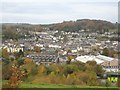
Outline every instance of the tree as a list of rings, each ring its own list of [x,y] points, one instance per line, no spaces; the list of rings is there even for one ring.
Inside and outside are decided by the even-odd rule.
[[[23,57],[24,55],[24,53],[20,48],[19,52],[14,52],[15,58],[18,59]]]
[[[47,72],[47,70],[45,66],[44,65],[40,65],[38,68],[38,73],[41,74],[46,74]]]
[[[2,57],[5,58],[9,58],[9,54],[7,50],[7,48],[6,48],[2,50]]]
[[[103,51],[102,55],[109,56],[109,49],[108,48],[104,48]]]
[[[40,52],[41,51],[40,47],[36,46],[34,46],[34,51],[36,52]]]
[[[21,66],[22,70],[26,70],[29,76],[30,75],[34,75],[38,72],[38,68],[36,64],[33,62],[24,64]]]
[[[18,39],[18,35],[17,31],[13,30],[10,30],[10,28],[6,29],[8,30],[3,30],[3,39],[16,39],[17,40]]]
[[[17,62],[18,66],[20,66],[24,64],[24,59],[18,59]]]
[[[87,61],[86,64],[88,64],[92,66],[95,66],[97,64],[96,61]]]
[[[32,60],[28,58],[27,57],[24,61],[24,64],[27,64],[32,63]]]
[[[18,53],[19,57],[23,57],[24,56],[24,52],[20,49]]]
[[[68,57],[67,55],[68,62],[67,60],[67,64],[70,64],[72,59],[73,59],[73,56],[69,55]]]
[[[74,73],[72,74],[68,74],[66,79],[65,82],[65,83],[69,85],[73,85],[78,84],[76,82],[76,78],[77,78]]]
[[[67,74],[71,74],[80,70],[78,68],[76,65],[67,64],[69,65],[64,65],[63,69],[64,68],[63,74],[64,73],[65,76],[69,75]]]
[[[104,70],[103,70],[101,65],[96,65],[95,67],[95,71],[98,76],[102,76],[104,72]]]
[[[67,64],[70,64],[72,59],[73,59],[73,56],[71,55],[72,51],[69,49],[67,52],[67,57],[68,61],[67,59]]]
[[[11,66],[10,62],[9,64],[7,64],[3,62],[2,64],[3,65],[1,66],[5,68],[2,68],[2,77],[3,80],[9,80],[9,79],[12,74],[10,70]]]
[[[24,69],[23,71],[19,66],[18,68],[17,64],[13,64],[10,69],[11,74],[12,73],[9,79],[8,83],[8,87],[11,88],[18,88],[20,85],[21,81],[25,78],[26,78],[27,75],[27,71]]]
[[[85,69],[85,63],[78,61],[70,63],[73,65],[76,65],[80,71],[84,71]]]
[[[102,76],[104,71],[102,68],[102,66],[97,64],[96,61],[87,61],[86,64],[86,71],[91,71],[95,72],[98,76]]]
[[[21,76],[21,72],[19,68],[13,64],[10,70],[11,70],[12,74],[8,82],[8,87],[11,88],[18,88],[20,84],[20,80],[22,75]]]

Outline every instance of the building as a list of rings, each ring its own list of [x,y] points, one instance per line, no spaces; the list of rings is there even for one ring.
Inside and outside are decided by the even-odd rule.
[[[42,64],[50,65],[49,64],[60,62],[57,60],[59,60],[58,56],[54,55],[42,54],[29,54],[31,55],[27,55],[27,57],[32,59],[33,61],[34,62],[39,65]]]
[[[75,59],[78,61],[82,61],[80,62],[86,63],[88,61],[96,61],[98,65],[99,64],[102,65],[104,70],[107,72],[118,72],[118,70],[120,67],[119,62],[118,64],[118,59],[109,57],[102,55],[92,56],[94,55],[85,55],[83,56],[79,56]]]
[[[101,64],[106,71],[107,72],[118,72],[118,71],[120,67],[119,63],[118,65],[118,61],[119,60],[115,59],[111,61],[102,62],[104,63]]]

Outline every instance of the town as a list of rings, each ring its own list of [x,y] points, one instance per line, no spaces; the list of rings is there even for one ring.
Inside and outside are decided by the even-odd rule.
[[[117,0],[64,0],[1,0],[0,19],[0,53],[0,73],[1,71],[0,80],[0,87],[2,90],[11,89],[45,89],[70,89],[77,90],[75,89],[96,90],[100,89],[113,90],[120,90],[120,43],[119,45],[120,39],[120,30],[119,32],[120,24],[119,14],[120,8],[120,2]]]
[[[118,52],[118,41],[111,41],[110,42],[109,37],[118,37],[116,33],[115,35],[114,32],[105,32],[102,34],[95,32],[89,33],[89,28],[87,33],[85,30],[81,30],[78,32],[69,32],[54,30],[56,31],[49,30],[49,28],[46,28],[45,31],[40,32],[30,31],[29,30],[29,35],[33,36],[31,37],[30,37],[26,35],[24,39],[20,39],[17,41],[13,41],[12,39],[4,40],[0,48],[3,49],[7,49],[7,52],[12,53],[18,52],[21,50],[22,52],[26,52],[24,54],[24,58],[30,58],[39,65],[42,63],[48,64],[53,63],[64,63],[67,61],[69,61],[68,56],[72,56],[72,58],[70,58],[70,61],[73,62],[77,60],[85,63],[87,61],[95,60],[97,63],[103,65],[104,68],[109,72],[118,72],[118,55],[117,55],[113,52]],[[111,55],[110,57],[108,56],[103,55],[105,51],[105,49],[112,50],[110,51]],[[108,39],[106,38],[102,40],[101,37],[108,37]],[[9,57],[11,57],[12,56],[10,55]],[[13,56],[12,57],[16,58]],[[111,68],[108,68],[109,67]]]
[[[86,64],[84,63],[89,63],[89,61],[95,61],[97,65],[98,65],[102,66],[102,70],[105,72],[101,74],[96,75],[99,76],[96,78],[103,78],[101,79],[108,78],[110,82],[112,79],[112,82],[116,83],[118,79],[116,76],[119,75],[119,70],[120,66],[119,61],[119,46],[118,39],[118,35],[117,31],[111,30],[113,31],[103,30],[102,31],[102,32],[98,30],[96,31],[92,31],[88,29],[83,29],[75,31],[71,31],[57,30],[53,30],[52,31],[50,27],[44,27],[43,30],[36,30],[36,28],[33,30],[27,30],[26,29],[27,33],[22,29],[18,27],[15,30],[17,33],[22,35],[22,38],[14,39],[13,38],[5,39],[3,38],[1,47],[0,48],[2,51],[1,60],[5,63],[9,63],[9,60],[14,61],[12,60],[17,60],[19,66],[24,65],[23,62],[26,63],[25,60],[32,60],[38,67],[40,66],[41,68],[44,64],[47,67],[49,67],[55,64],[56,65],[63,65],[72,63],[80,62]],[[112,78],[108,76],[115,76],[115,78],[109,79]],[[13,37],[15,37],[14,34],[11,36],[12,34],[9,36]],[[103,71],[99,71],[96,73],[101,72]],[[10,31],[8,34],[8,36],[10,32],[11,33]],[[69,76],[68,74],[67,78]],[[6,75],[5,78],[7,77]]]

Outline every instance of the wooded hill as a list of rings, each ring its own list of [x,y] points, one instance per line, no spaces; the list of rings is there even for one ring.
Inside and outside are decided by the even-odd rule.
[[[17,30],[17,28],[22,30],[25,31],[27,30],[28,32],[28,30],[41,31],[45,29],[46,27],[49,28],[51,29],[49,30],[56,30],[71,31],[76,31],[83,30],[81,29],[87,30],[87,29],[95,31],[100,30],[115,29],[117,28],[117,23],[112,23],[108,21],[101,20],[97,20],[83,19],[79,19],[81,20],[71,21],[65,21],[61,23],[49,24],[46,25],[42,24],[32,25],[34,24],[20,23],[6,23],[2,24],[2,30]]]
[[[3,23],[2,26],[2,31],[3,39],[11,39],[24,37],[25,35],[29,35],[29,33],[27,32],[32,31],[38,31],[53,30],[67,31],[68,33],[68,31],[71,32],[75,32],[79,31],[83,29],[85,30],[89,30],[91,32],[98,32],[105,31],[114,30],[116,29],[117,31],[117,23],[112,23],[107,21],[99,20],[98,20],[82,19],[81,20],[71,21],[65,21],[61,23],[49,24],[45,25],[44,23],[44,25],[40,24],[34,25],[35,24],[19,23]]]
[[[91,31],[108,30],[111,29],[116,29],[117,27],[117,23],[114,23],[116,24],[106,21],[100,20],[96,20],[84,19],[80,19],[82,20],[72,21],[65,21],[61,23],[55,24],[51,24],[50,27],[51,30],[56,30],[71,31],[78,31],[84,29],[85,30],[89,29]]]

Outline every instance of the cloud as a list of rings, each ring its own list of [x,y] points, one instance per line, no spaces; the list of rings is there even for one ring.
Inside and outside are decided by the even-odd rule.
[[[117,2],[96,2],[101,0],[94,0],[94,2],[82,2],[83,0],[23,0],[2,0],[2,10],[0,13],[2,13],[3,19],[2,23],[3,22],[20,22],[37,23],[51,23],[60,22],[66,20],[73,20],[86,18],[95,19],[102,19],[114,22],[116,22],[118,17]],[[86,1],[88,1],[89,0],[84,0]],[[116,0],[112,0],[114,1]]]
[[[119,2],[119,0],[23,0],[25,1],[21,0],[0,0],[3,2],[16,3],[34,3],[32,2],[36,3],[34,2],[40,3],[53,2]]]

